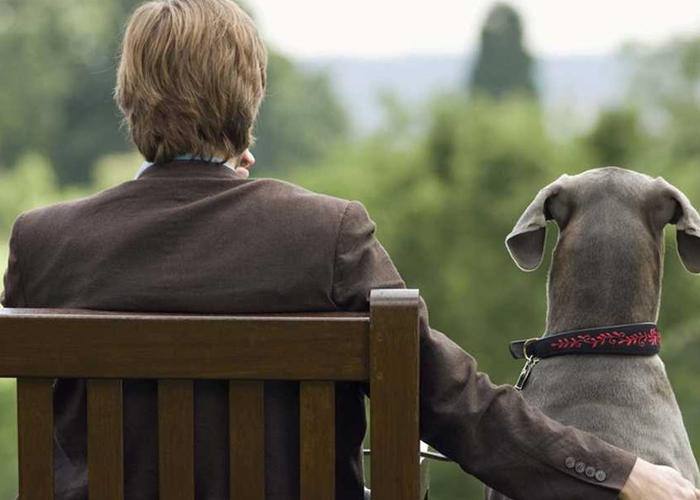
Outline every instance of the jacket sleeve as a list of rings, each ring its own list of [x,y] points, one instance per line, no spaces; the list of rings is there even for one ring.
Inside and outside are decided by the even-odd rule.
[[[495,386],[486,375],[477,371],[477,363],[473,358],[443,334],[429,327],[427,306],[421,299],[420,314],[420,417],[421,439],[459,464],[463,470],[475,476],[488,485],[512,498],[522,500],[567,500],[616,499],[628,478],[636,459],[634,455],[614,447],[591,435],[551,420],[538,410],[529,406],[518,392],[509,385]],[[374,235],[375,227],[361,203],[351,202],[345,210],[338,240],[332,298],[340,309],[350,311],[367,311],[370,290],[380,288],[405,288],[404,283],[387,253]],[[584,472],[591,467],[602,473],[590,477]]]
[[[18,260],[19,253],[18,249],[20,236],[19,235],[19,229],[21,216],[14,222],[9,243],[9,255],[7,268],[4,277],[4,289],[0,298],[0,302],[4,308],[18,307],[22,307],[25,303],[20,274],[20,266]]]

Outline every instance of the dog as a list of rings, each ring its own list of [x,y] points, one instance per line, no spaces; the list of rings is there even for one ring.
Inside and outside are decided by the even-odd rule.
[[[655,327],[659,309],[664,252],[664,226],[676,224],[678,252],[685,268],[693,274],[700,274],[700,216],[683,192],[662,179],[615,167],[593,169],[576,176],[564,175],[541,191],[523,214],[506,240],[506,245],[515,263],[524,271],[534,271],[543,261],[547,221],[554,221],[560,230],[547,283],[548,308],[545,333],[541,342],[514,343],[511,351],[530,358],[519,382],[525,400],[557,421],[593,434],[654,464],[671,466],[700,488],[700,477],[680,411],[661,358],[655,353],[660,337]],[[575,353],[577,344],[581,352],[601,349],[607,353],[559,355],[536,361],[533,348],[571,348],[567,354]],[[572,460],[566,466],[594,480],[595,470]],[[614,354],[615,349],[623,349],[621,337],[640,352]],[[502,494],[486,488],[486,500],[506,500]],[[628,332],[636,328],[640,333],[631,344]],[[578,332],[589,333],[582,342]],[[559,332],[574,332],[563,339]]]

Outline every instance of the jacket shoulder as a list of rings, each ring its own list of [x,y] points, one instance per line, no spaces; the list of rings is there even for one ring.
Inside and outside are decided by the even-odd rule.
[[[58,202],[28,210],[19,214],[15,223],[22,225],[22,233],[33,239],[41,238],[49,234],[61,234],[64,230],[68,230],[73,223],[91,211],[93,207],[103,204],[108,200],[120,196],[126,183],[84,197]]]
[[[288,182],[272,179],[261,179],[254,181],[253,187],[260,190],[260,198],[265,205],[265,209],[284,219],[294,219],[297,226],[318,227],[339,226],[348,207],[352,202],[348,200],[311,191],[303,187]]]
[[[302,207],[307,206],[312,207],[336,207],[344,210],[350,202],[349,200],[315,192],[295,184],[281,180],[265,178],[253,181],[262,189],[269,193],[272,200],[279,200],[284,203],[295,203]]]
[[[119,195],[124,192],[133,181],[129,181],[89,195],[53,203],[25,211],[20,214],[20,218],[33,220],[41,218],[49,217],[53,215],[69,214],[91,204],[100,202]]]

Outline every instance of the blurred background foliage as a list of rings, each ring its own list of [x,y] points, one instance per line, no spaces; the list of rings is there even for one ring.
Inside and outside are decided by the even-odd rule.
[[[582,132],[559,134],[571,129],[565,118],[544,117],[532,71],[533,60],[522,43],[524,26],[518,12],[506,5],[497,5],[485,23],[480,55],[461,92],[437,95],[428,106],[417,109],[403,105],[389,93],[380,96],[386,119],[382,127],[365,136],[356,135],[325,74],[303,71],[295,62],[273,50],[270,61],[270,90],[258,125],[254,176],[272,176],[300,184],[314,191],[362,201],[378,224],[378,234],[409,286],[420,288],[430,308],[432,326],[448,334],[479,360],[480,366],[497,383],[512,383],[521,367],[507,355],[508,340],[538,335],[544,327],[546,265],[532,274],[521,274],[510,261],[502,240],[539,189],[563,173],[575,174],[593,167],[613,164],[664,177],[682,189],[700,208],[700,38],[676,40],[662,47],[627,50],[624,55],[637,69],[624,104],[603,111],[592,126]],[[138,0],[32,0],[0,0],[0,255],[7,262],[6,243],[12,223],[19,212],[65,199],[87,195],[132,178],[141,160],[128,144],[111,97],[121,27]],[[696,451],[700,453],[700,307],[700,280],[687,274],[677,260],[673,230],[669,230],[660,326],[665,335],[663,356]],[[9,498],[17,491],[14,382],[0,380],[0,499]],[[448,463],[433,467],[433,496],[435,500],[481,498],[481,485]],[[556,240],[556,228],[550,227],[548,242],[550,250]]]

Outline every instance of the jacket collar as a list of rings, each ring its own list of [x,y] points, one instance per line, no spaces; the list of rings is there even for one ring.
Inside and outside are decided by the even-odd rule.
[[[230,179],[238,179],[243,180],[244,178],[233,169],[223,164],[209,162],[201,160],[195,160],[181,161],[179,160],[161,163],[155,163],[149,166],[138,175],[137,180],[156,178],[207,178]]]

